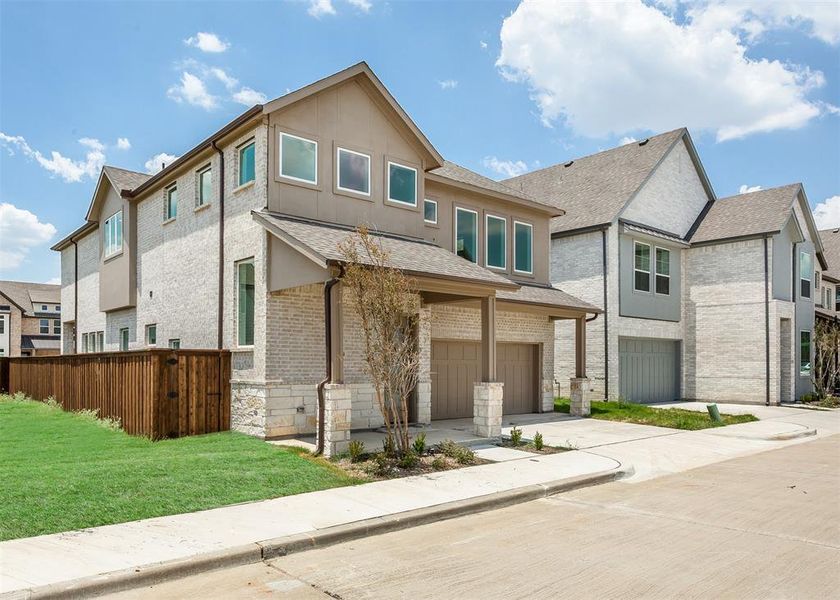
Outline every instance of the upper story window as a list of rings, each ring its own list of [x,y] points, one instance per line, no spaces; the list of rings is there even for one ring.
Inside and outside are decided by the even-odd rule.
[[[129,328],[122,328],[119,330],[120,350],[123,351],[128,351],[129,347]]]
[[[388,180],[387,185],[389,201],[413,206],[417,206],[417,170],[413,168],[388,161]]]
[[[286,133],[281,133],[279,148],[280,175],[286,178],[312,184],[317,184],[317,167],[318,145],[316,141],[311,140]]]
[[[424,199],[424,222],[432,224],[437,224],[438,218],[438,204],[436,200]]]
[[[812,281],[811,279],[814,275],[811,253],[805,252],[800,252],[799,270],[800,276],[800,296],[804,298],[811,298],[811,291]]]
[[[177,186],[173,185],[165,190],[165,199],[164,216],[166,221],[177,218]]]
[[[58,335],[62,334],[61,333],[61,324],[60,320],[56,319],[54,320],[53,321],[53,334]]]
[[[122,250],[123,242],[123,212],[120,210],[104,221],[104,254],[106,257],[117,253]]]
[[[650,245],[639,242],[634,242],[634,291],[650,292]]]
[[[655,250],[655,290],[656,294],[666,295],[670,295],[670,251],[666,249],[657,247]]]
[[[239,346],[253,346],[254,342],[255,289],[255,275],[253,258],[237,263],[236,273],[237,281],[237,340]]]
[[[146,346],[156,346],[157,342],[156,331],[156,324],[150,324],[146,326]]]
[[[807,376],[811,373],[811,331],[800,331],[800,375]]]
[[[514,221],[514,271],[520,273],[529,274],[533,274],[533,225],[524,222]]]
[[[210,166],[198,172],[198,187],[196,199],[196,206],[203,206],[210,201],[212,194],[212,170]]]
[[[507,219],[493,215],[487,214],[485,221],[485,240],[486,266],[498,269],[506,269],[506,257],[507,253],[506,238]]]
[[[836,287],[835,290],[835,296],[834,307],[835,311],[836,311],[840,312],[840,287]]]
[[[475,263],[477,262],[478,224],[478,215],[476,211],[468,209],[457,207],[456,212],[455,235],[456,240],[455,247],[457,255]]]
[[[100,331],[95,333],[94,349],[96,352],[100,352],[104,351],[104,331]],[[94,336],[92,333],[91,336]]]
[[[252,141],[239,148],[238,155],[238,185],[241,186],[255,180],[255,142]]]
[[[48,306],[46,305],[41,305],[41,311],[44,312],[48,311]]]
[[[342,148],[337,148],[337,187],[341,190],[362,194],[368,196],[370,195],[371,166],[371,159],[369,155]]]
[[[56,312],[60,312],[61,308],[60,305],[55,305],[55,310]]]
[[[49,319],[39,319],[39,334],[50,334],[50,326]]]

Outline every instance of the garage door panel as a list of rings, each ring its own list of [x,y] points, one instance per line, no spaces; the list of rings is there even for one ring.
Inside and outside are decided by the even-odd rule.
[[[679,398],[679,342],[670,340],[631,338],[619,338],[620,377],[620,395],[625,399],[632,402],[647,403],[672,401]]]

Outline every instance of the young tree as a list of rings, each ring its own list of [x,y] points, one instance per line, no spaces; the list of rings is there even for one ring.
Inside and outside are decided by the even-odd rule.
[[[815,339],[813,381],[815,392],[821,398],[833,395],[840,372],[840,366],[838,362],[840,358],[840,324],[819,319],[815,322],[814,333]]]
[[[341,284],[348,290],[361,322],[361,330],[364,340],[365,372],[373,384],[377,401],[385,423],[387,448],[394,448],[401,455],[410,449],[408,405],[410,396],[417,384],[420,360],[416,333],[419,320],[415,292],[409,279],[400,271],[390,267],[389,253],[383,248],[380,240],[373,237],[365,226],[361,226],[338,245],[346,266]]]

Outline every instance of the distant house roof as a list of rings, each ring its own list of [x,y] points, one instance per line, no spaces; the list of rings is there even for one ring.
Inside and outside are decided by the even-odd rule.
[[[828,267],[823,274],[839,282],[840,282],[840,228],[820,230],[819,234],[824,248],[824,254]]]
[[[684,138],[698,166],[700,165],[685,127],[638,141],[505,180],[501,183],[558,206],[567,214],[552,220],[551,233],[567,232],[611,223],[647,180],[671,149]],[[710,197],[714,197],[705,175],[701,171],[701,177]]]
[[[0,281],[0,292],[19,308],[27,316],[35,316],[43,312],[54,313],[54,310],[40,311],[40,304],[55,305],[60,303],[61,289],[59,285],[12,281]]]
[[[152,174],[138,172],[109,165],[105,165],[103,169],[105,173],[111,181],[117,191],[128,190],[132,190],[144,183],[152,177]]]
[[[59,350],[61,346],[60,337],[56,336],[46,336],[24,335],[21,338],[21,350]]]

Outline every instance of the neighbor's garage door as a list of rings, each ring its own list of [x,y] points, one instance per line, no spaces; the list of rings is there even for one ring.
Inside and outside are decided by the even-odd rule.
[[[679,342],[668,340],[633,338],[619,338],[620,374],[620,395],[624,400],[640,403],[648,403],[672,401],[679,398]]]
[[[480,380],[480,344],[475,342],[447,341],[433,340],[431,356],[432,406],[432,419],[471,418],[473,414],[474,383]],[[537,392],[536,369],[537,345],[506,343],[497,345],[497,371],[499,379],[504,383],[504,414],[512,414],[534,412],[537,404]]]

